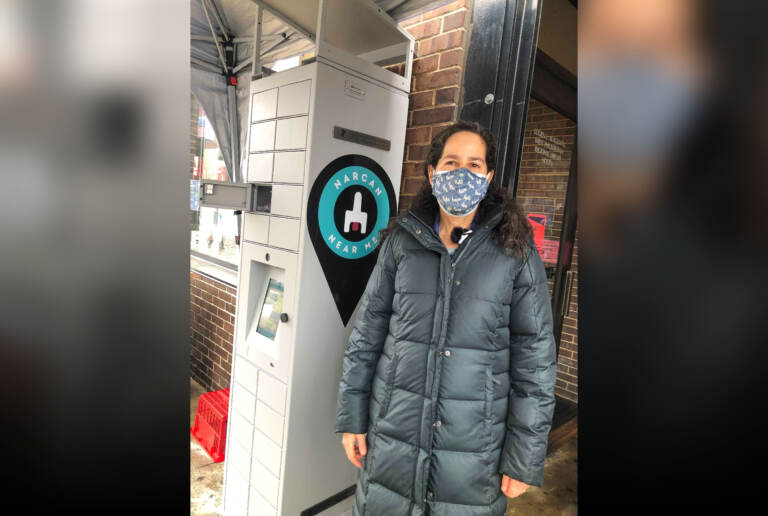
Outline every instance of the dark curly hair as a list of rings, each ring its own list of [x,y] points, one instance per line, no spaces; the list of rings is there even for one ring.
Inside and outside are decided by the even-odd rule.
[[[506,189],[498,185],[495,174],[485,196],[481,201],[478,208],[481,213],[487,213],[486,207],[490,204],[502,203],[503,213],[502,219],[493,231],[493,240],[508,257],[514,252],[523,259],[527,258],[528,245],[526,241],[531,237],[532,227],[518,203],[507,193]],[[484,140],[486,147],[485,159],[488,171],[495,170],[497,149],[494,135],[487,129],[476,122],[460,121],[447,127],[433,138],[424,165],[424,174],[427,179],[409,207],[434,213],[440,208],[433,194],[428,174],[429,165],[436,167],[442,155],[445,144],[449,137],[458,132],[467,131],[477,134]],[[385,228],[381,230],[380,237],[382,241],[397,226],[396,217],[392,217]]]

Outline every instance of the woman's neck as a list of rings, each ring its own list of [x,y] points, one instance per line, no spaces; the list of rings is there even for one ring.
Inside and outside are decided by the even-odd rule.
[[[463,216],[455,216],[447,213],[441,208],[439,208],[440,219],[439,224],[439,235],[444,244],[449,248],[457,247],[459,246],[450,239],[451,233],[455,227],[461,227],[467,229],[470,227],[472,222],[475,217],[478,208],[477,207],[470,213]]]

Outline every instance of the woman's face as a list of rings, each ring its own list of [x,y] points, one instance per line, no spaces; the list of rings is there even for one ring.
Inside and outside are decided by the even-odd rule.
[[[465,168],[477,174],[488,176],[488,182],[492,180],[494,171],[488,171],[487,165],[485,160],[486,152],[486,146],[484,140],[478,134],[467,131],[461,131],[452,135],[446,140],[441,157],[436,167],[428,166],[428,172],[430,184],[432,184],[433,175],[436,170],[451,170],[461,168]]]

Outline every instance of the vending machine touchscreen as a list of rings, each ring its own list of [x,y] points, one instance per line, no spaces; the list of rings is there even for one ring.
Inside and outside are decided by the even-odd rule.
[[[269,282],[263,303],[261,313],[257,325],[257,332],[267,337],[272,340],[274,340],[280,320],[280,315],[282,311],[283,291],[283,284],[270,277]]]

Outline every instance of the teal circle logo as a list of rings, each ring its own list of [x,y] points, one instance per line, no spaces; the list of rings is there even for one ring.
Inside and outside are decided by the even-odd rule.
[[[318,205],[318,223],[321,236],[327,247],[338,256],[348,259],[362,258],[375,250],[379,243],[378,232],[387,225],[390,215],[390,200],[386,186],[376,173],[368,167],[360,165],[351,165],[340,169],[331,175],[322,190]]]

